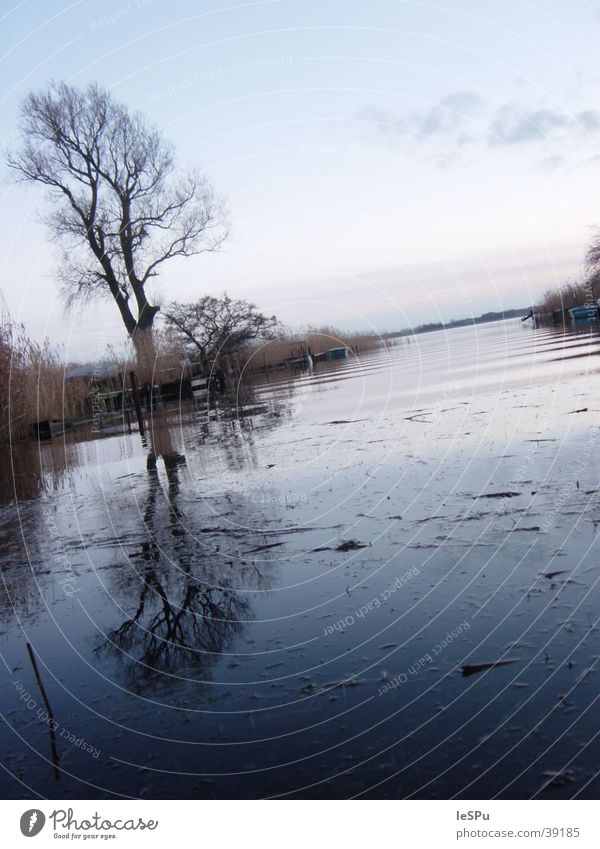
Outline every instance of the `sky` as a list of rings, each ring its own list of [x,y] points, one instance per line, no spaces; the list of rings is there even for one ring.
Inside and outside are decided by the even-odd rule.
[[[117,0],[105,2],[5,1],[0,7],[0,145],[14,148],[20,100],[56,79],[80,86],[96,80],[131,109],[141,111],[176,145],[178,163],[200,165],[227,203],[233,230],[219,254],[204,254],[165,266],[156,284],[156,297],[184,301],[222,292],[250,300],[291,326],[330,325],[363,331],[388,330],[532,304],[544,290],[580,274],[585,251],[600,217],[600,3],[583,0],[449,0],[442,2],[391,0],[263,0],[239,3],[214,0]],[[65,315],[57,284],[58,252],[42,221],[46,204],[41,187],[16,185],[3,165],[0,174],[0,287],[9,311],[36,340],[47,336],[70,359],[86,359],[126,337],[114,304],[101,301]]]

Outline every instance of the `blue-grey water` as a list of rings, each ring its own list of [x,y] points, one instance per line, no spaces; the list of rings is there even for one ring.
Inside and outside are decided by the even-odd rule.
[[[420,335],[303,373],[283,372],[259,378],[238,408],[188,409],[155,416],[145,442],[135,433],[16,447],[2,455],[0,636],[2,793],[6,797],[90,798],[357,797],[484,798],[597,798],[600,677],[599,461],[600,341],[594,328],[578,333],[531,327],[515,321]],[[39,682],[26,644],[37,662]]]

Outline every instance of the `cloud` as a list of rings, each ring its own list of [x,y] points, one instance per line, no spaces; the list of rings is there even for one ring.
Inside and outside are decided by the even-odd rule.
[[[567,159],[563,156],[559,154],[555,154],[543,158],[536,163],[537,168],[542,171],[553,171],[568,163]]]
[[[579,124],[585,129],[589,131],[594,131],[600,129],[600,112],[593,110],[584,110],[576,113],[575,117]]]
[[[484,99],[479,95],[474,92],[467,90],[454,92],[441,99],[438,106],[443,108],[467,115],[477,112],[481,106],[485,103]]]
[[[402,113],[398,113],[372,106],[363,107],[354,117],[358,120],[372,122],[380,134],[388,136],[406,136],[422,142],[442,138],[456,142],[463,136],[467,120],[483,106],[484,102],[480,96],[470,91],[456,91],[445,96],[432,106]]]
[[[364,106],[353,118],[372,124],[376,132],[390,142],[401,141],[412,144],[414,153],[440,167],[448,167],[470,149],[497,146],[537,145],[537,155],[543,155],[543,146],[551,142],[567,149],[594,141],[593,136],[600,134],[600,111],[585,108],[574,112],[543,106],[533,108],[515,103],[506,103],[498,107],[491,106],[478,93],[468,90],[459,90],[446,95],[433,105],[426,108],[399,113],[375,106]],[[554,150],[551,154],[540,160],[544,168],[557,168],[568,160]]]
[[[539,109],[523,113],[513,106],[505,105],[498,110],[490,125],[490,144],[516,144],[539,140],[545,140],[554,134],[554,131],[568,127],[574,120],[564,113],[547,109]]]

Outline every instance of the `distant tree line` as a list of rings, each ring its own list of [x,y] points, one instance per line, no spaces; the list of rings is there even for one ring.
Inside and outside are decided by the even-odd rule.
[[[412,328],[393,333],[382,334],[384,338],[392,338],[396,337],[430,332],[497,321],[524,316],[530,311],[530,308],[520,308],[494,312],[487,312],[476,317],[471,316],[467,318],[451,320],[447,322],[434,322],[422,324]]]

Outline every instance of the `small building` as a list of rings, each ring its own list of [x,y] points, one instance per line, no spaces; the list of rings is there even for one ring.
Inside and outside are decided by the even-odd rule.
[[[104,363],[89,364],[67,370],[64,376],[66,382],[80,382],[86,384],[90,410],[90,414],[117,412],[130,406],[130,392],[125,383],[124,377],[116,363]]]

